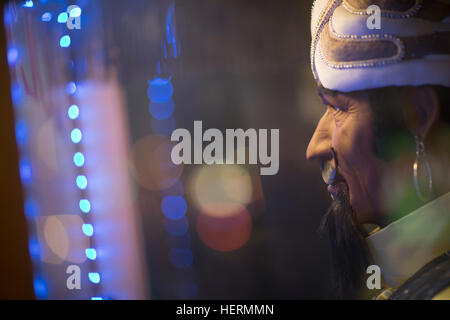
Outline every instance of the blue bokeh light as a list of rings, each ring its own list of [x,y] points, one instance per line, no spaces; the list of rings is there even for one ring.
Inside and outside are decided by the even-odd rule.
[[[40,257],[40,246],[39,241],[35,238],[31,238],[28,243],[29,253],[32,259],[39,259]]]
[[[72,9],[71,10],[69,14],[69,16],[73,18],[80,17],[81,15],[81,9],[82,8],[76,7]]]
[[[76,179],[76,183],[79,189],[83,190],[86,189],[88,182],[86,176],[82,175],[79,175]]]
[[[71,138],[72,142],[77,144],[78,143],[82,140],[82,133],[80,129],[76,128],[71,131]]]
[[[27,142],[28,138],[28,130],[26,124],[24,120],[20,120],[16,122],[15,129],[16,139],[19,145],[23,145]]]
[[[26,0],[26,1],[23,5],[23,7],[27,7],[30,8],[34,6],[34,4],[32,0]]]
[[[68,115],[70,119],[74,120],[78,118],[79,114],[79,110],[78,106],[74,104],[75,105],[71,105],[68,110]]]
[[[91,300],[103,300],[102,297],[91,297]]]
[[[93,236],[94,230],[92,225],[90,224],[83,224],[82,229],[84,234],[89,237]]]
[[[38,210],[38,206],[35,200],[30,198],[29,198],[25,201],[24,206],[24,210],[26,215],[28,219],[32,219],[37,216]]]
[[[22,159],[19,166],[20,175],[21,179],[24,183],[28,183],[31,182],[32,176],[32,169],[30,161],[27,159]]]
[[[38,276],[34,278],[33,283],[34,290],[35,294],[38,299],[46,299],[48,294],[48,291],[46,283],[42,277]]]
[[[9,65],[11,66],[15,65],[19,58],[19,50],[15,47],[9,47],[7,51],[7,60]]]
[[[97,253],[95,249],[93,248],[87,248],[85,251],[86,257],[91,260],[95,260],[97,256]]]
[[[175,107],[174,108],[174,103],[172,99],[169,100],[165,102],[154,102],[152,101],[149,106],[149,111],[150,113],[155,119],[160,120],[164,120],[170,118],[174,111]]]
[[[81,211],[85,213],[89,213],[91,209],[91,205],[89,201],[90,200],[85,199],[81,199],[79,202],[79,206]]]
[[[90,272],[88,275],[89,279],[92,283],[96,284],[100,283],[100,274],[96,272]]]
[[[173,265],[178,268],[183,269],[188,268],[193,262],[193,257],[192,253],[189,249],[181,248],[172,248],[169,252],[169,259],[172,264]]]
[[[11,88],[11,92],[12,100],[15,106],[16,106],[21,103],[24,95],[23,94],[23,90],[21,85],[17,83],[14,83]]]
[[[47,12],[43,13],[41,17],[41,21],[46,22],[47,22],[51,21],[52,17],[52,14],[50,12]]]
[[[148,96],[152,102],[160,103],[165,102],[171,99],[174,90],[172,85],[170,79],[165,79],[157,77],[155,79],[151,80],[148,81],[149,85],[149,87],[147,91]]]
[[[68,17],[68,16],[67,12],[63,12],[59,14],[57,19],[58,23],[67,23]]]
[[[60,47],[64,48],[69,47],[71,43],[71,39],[69,35],[63,35],[65,36],[61,37],[60,42]]]
[[[185,216],[184,215],[181,219],[175,220],[164,218],[163,223],[164,227],[169,234],[175,236],[182,236],[186,234],[188,230],[189,226],[189,222]]]
[[[81,167],[83,166],[85,162],[85,158],[83,154],[84,153],[78,152],[77,151],[74,155],[73,159],[74,163],[77,167]]]
[[[5,26],[8,26],[12,24],[14,20],[13,11],[10,9],[5,9],[4,12],[4,22]]]
[[[77,89],[77,87],[75,83],[71,81],[71,82],[68,83],[66,87],[66,92],[71,95],[75,94],[75,93]]]
[[[175,220],[181,219],[185,214],[187,209],[187,205],[186,202],[183,197],[179,196],[167,196],[163,198],[161,205],[161,209],[165,216],[170,219]]]

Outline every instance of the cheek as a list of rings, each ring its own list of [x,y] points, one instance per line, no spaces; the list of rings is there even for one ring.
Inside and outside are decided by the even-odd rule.
[[[351,204],[361,220],[366,220],[377,210],[376,207],[378,196],[377,192],[379,183],[378,178],[379,174],[379,165],[377,160],[373,151],[372,134],[370,127],[367,122],[361,121],[348,121],[346,124],[336,129],[333,139],[333,144],[338,154],[339,165],[343,175],[347,182],[349,187]]]

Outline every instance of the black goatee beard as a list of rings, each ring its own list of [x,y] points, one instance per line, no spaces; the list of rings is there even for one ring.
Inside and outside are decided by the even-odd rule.
[[[319,231],[322,235],[326,235],[329,240],[333,282],[338,298],[344,299],[354,297],[356,290],[361,288],[363,281],[363,276],[368,265],[368,252],[362,231],[356,220],[355,213],[350,204],[347,186],[341,187],[327,212],[322,219]]]

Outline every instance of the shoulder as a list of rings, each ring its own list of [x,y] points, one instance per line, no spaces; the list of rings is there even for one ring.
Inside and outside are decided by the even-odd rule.
[[[446,299],[450,299],[450,250],[430,262],[423,267],[417,272],[393,293],[390,299],[395,300],[425,300],[434,299],[439,300]]]

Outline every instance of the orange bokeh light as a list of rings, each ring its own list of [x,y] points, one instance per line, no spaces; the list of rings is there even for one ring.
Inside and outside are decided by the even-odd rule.
[[[171,160],[171,151],[173,144],[167,137],[155,135],[150,135],[141,139],[133,145],[131,160],[132,172],[135,178],[141,186],[147,189],[155,191],[158,190],[164,190],[171,187],[177,182],[181,175],[183,170],[183,166],[173,164]]]
[[[242,205],[233,203],[213,203],[206,206],[199,215],[197,219],[197,233],[202,242],[207,246],[215,250],[225,252],[237,250],[243,246],[249,239],[252,229],[252,219],[246,208]],[[217,211],[221,212],[230,205],[238,209],[233,215],[223,216],[214,216],[209,213]]]

